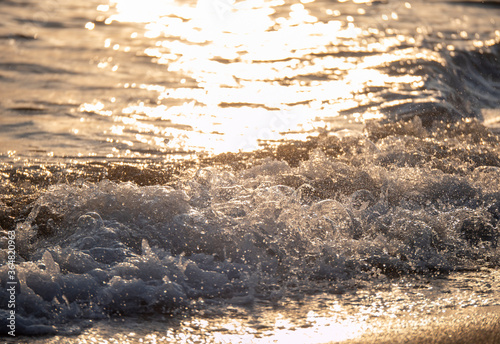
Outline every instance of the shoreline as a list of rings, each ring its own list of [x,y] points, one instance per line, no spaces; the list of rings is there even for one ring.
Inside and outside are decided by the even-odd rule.
[[[355,339],[328,342],[328,344],[340,343],[345,344],[383,344],[387,343],[438,344],[493,344],[500,343],[500,306],[480,306],[446,311],[439,314],[420,314],[412,317],[408,316],[394,319],[376,319],[367,322],[369,329]]]

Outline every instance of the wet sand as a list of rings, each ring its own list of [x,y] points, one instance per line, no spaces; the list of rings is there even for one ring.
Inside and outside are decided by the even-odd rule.
[[[436,315],[420,315],[419,317],[376,320],[369,325],[370,329],[356,339],[344,341],[334,341],[330,343],[357,344],[409,343],[416,344],[453,344],[500,344],[500,306],[488,306],[449,311]]]
[[[304,344],[397,344],[401,343],[424,344],[500,344],[500,306],[485,306],[446,311],[442,313],[425,314],[416,312],[411,316],[393,318],[389,316],[371,317],[367,318],[360,314],[361,320],[355,315],[349,322],[333,317],[324,319],[309,327],[299,316],[295,320],[293,329],[272,328],[264,325],[266,318],[276,318],[272,311],[253,319],[254,323],[261,322],[258,330],[247,332],[250,322],[242,321],[238,326],[236,318],[229,320],[222,317],[208,318],[191,321],[186,320],[185,325],[192,324],[183,330],[177,325],[177,336],[168,330],[172,326],[171,322],[158,319],[138,319],[134,321],[122,319],[109,320],[95,323],[93,327],[76,336],[62,336],[31,338],[23,338],[33,344],[49,344],[62,342],[70,344],[90,343],[95,342],[104,343],[244,343],[261,344],[265,343]],[[13,343],[16,341],[8,340],[5,343]],[[312,304],[304,304],[306,309]]]

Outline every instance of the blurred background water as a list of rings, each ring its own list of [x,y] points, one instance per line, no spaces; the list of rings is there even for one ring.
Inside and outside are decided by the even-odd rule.
[[[418,1],[215,1],[71,1],[46,0],[42,1],[2,1],[0,86],[1,90],[1,152],[3,160],[32,158],[39,159],[61,158],[67,160],[165,160],[182,157],[194,158],[195,153],[207,154],[257,149],[259,141],[301,139],[324,131],[350,128],[361,129],[367,120],[419,115],[423,117],[434,108],[442,109],[433,118],[480,116],[484,110],[498,107],[498,70],[496,62],[499,13],[496,2]],[[489,117],[495,123],[498,115],[494,110]]]

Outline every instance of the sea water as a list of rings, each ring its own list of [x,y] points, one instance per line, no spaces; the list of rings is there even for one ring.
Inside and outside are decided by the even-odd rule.
[[[418,1],[145,1],[10,1],[1,1],[0,52],[0,224],[2,231],[0,259],[0,334],[7,336],[41,336],[37,342],[139,342],[322,342],[354,338],[366,330],[368,318],[414,316],[451,309],[499,304],[500,154],[499,150],[500,40],[500,10],[496,2]]]

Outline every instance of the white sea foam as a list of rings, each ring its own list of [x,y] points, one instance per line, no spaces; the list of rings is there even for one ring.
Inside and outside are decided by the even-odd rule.
[[[139,186],[133,183],[104,181],[97,183],[65,184],[53,186],[37,200],[25,222],[18,225],[18,244],[25,261],[16,266],[21,290],[16,301],[19,313],[25,315],[28,334],[31,320],[39,332],[52,333],[54,324],[74,319],[97,319],[112,314],[173,313],[195,307],[199,300],[218,299],[237,304],[252,302],[253,298],[277,299],[290,284],[289,292],[301,292],[313,287],[317,280],[328,280],[340,286],[350,280],[370,281],[380,274],[391,276],[419,273],[444,273],[457,269],[498,264],[500,255],[497,247],[498,229],[498,171],[497,167],[480,167],[467,174],[449,173],[433,168],[423,159],[407,159],[419,153],[407,148],[407,138],[389,138],[367,145],[367,138],[347,142],[353,153],[351,162],[325,155],[325,149],[311,150],[310,157],[293,168],[283,161],[265,160],[241,171],[210,167],[198,170],[193,178],[181,180],[174,186]],[[7,266],[0,267],[1,281],[7,281]],[[0,298],[8,297],[3,287]]]

